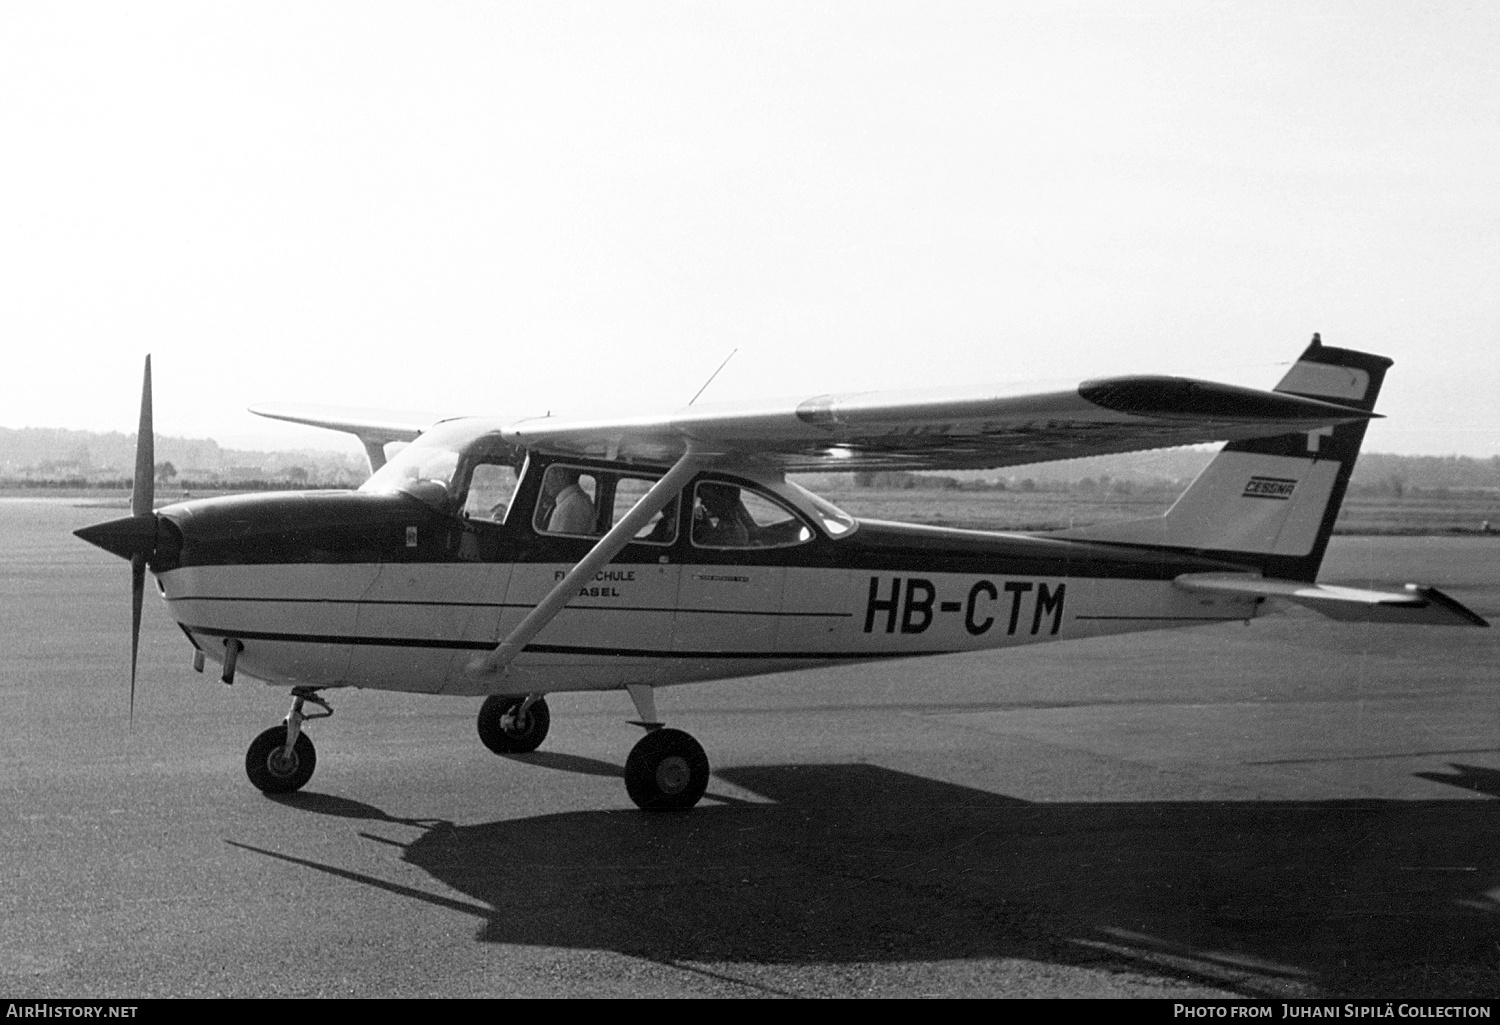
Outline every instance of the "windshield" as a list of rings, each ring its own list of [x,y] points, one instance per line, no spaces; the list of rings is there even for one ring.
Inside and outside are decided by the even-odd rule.
[[[358,490],[369,492],[404,492],[436,508],[451,511],[459,496],[455,493],[455,481],[466,485],[468,472],[476,463],[496,461],[493,457],[499,456],[508,462],[513,458],[513,451],[494,429],[494,424],[468,420],[455,420],[435,426],[398,453],[368,479]]]

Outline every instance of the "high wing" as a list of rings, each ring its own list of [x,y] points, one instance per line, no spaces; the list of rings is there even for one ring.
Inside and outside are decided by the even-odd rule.
[[[672,462],[691,445],[701,455],[716,459],[746,458],[775,465],[786,472],[826,471],[983,469],[1165,447],[1317,431],[1336,424],[1369,419],[1377,415],[1318,399],[1176,377],[1127,375],[1045,387],[1004,386],[818,396],[761,403],[688,407],[666,416],[611,419],[548,417],[516,421],[503,434],[519,446],[557,454]]]
[[[444,416],[436,414],[394,412],[369,408],[271,403],[252,406],[248,411],[261,416],[306,425],[326,428],[356,435],[364,446],[373,472],[385,463],[384,445],[390,442],[410,442]]]
[[[1000,385],[909,391],[835,394],[747,403],[689,406],[667,415],[606,418],[568,415],[503,419],[502,435],[517,446],[556,454],[673,463],[690,447],[709,461],[751,459],[790,472],[824,471],[985,469],[1176,446],[1320,431],[1338,424],[1375,418],[1378,414],[1305,396],[1168,376],[1121,376],[1042,386]],[[412,440],[444,416],[345,407],[266,404],[250,407],[257,415],[356,434],[364,445],[374,471],[385,463],[384,444]]]

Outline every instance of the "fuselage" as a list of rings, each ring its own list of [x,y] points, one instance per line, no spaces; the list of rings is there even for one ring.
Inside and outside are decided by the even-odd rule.
[[[490,518],[466,515],[461,497],[435,499],[421,490],[280,493],[192,501],[158,510],[172,543],[160,545],[151,563],[170,612],[196,647],[219,662],[229,639],[240,641],[239,670],[276,685],[371,688],[470,695],[618,688],[633,683],[664,685],[874,659],[939,654],[1250,618],[1259,607],[1255,598],[1194,594],[1172,585],[1179,574],[1245,568],[1166,549],[831,518],[825,506],[771,472],[709,473],[686,489],[651,538],[629,543],[500,674],[476,673],[472,664],[501,641],[595,543],[588,536],[563,536],[540,527],[544,464],[534,459],[523,471],[505,510]],[[772,543],[707,542],[695,497],[714,487],[737,487],[741,496],[791,514]],[[566,462],[602,481],[619,464]]]

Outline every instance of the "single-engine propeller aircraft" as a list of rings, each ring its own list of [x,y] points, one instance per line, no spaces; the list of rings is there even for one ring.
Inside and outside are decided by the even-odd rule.
[[[550,692],[625,690],[646,733],[628,754],[627,793],[643,809],[689,809],[705,793],[710,767],[703,749],[688,733],[663,727],[653,695],[667,685],[859,661],[940,654],[1254,618],[1270,600],[1297,603],[1342,620],[1488,626],[1481,617],[1430,586],[1383,591],[1319,585],[1315,579],[1390,359],[1322,345],[1317,335],[1273,392],[1157,375],[1111,377],[1045,390],[978,388],[886,394],[822,395],[795,402],[688,407],[658,418],[468,418],[413,422],[370,414],[255,406],[265,416],[350,432],[363,440],[374,474],[357,490],[226,496],[154,508],[150,360],[145,369],[132,515],[76,532],[132,563],[132,706],[142,595],[147,567],[203,669],[205,657],[221,665],[225,683],[241,671],[292,690],[289,715],[248,747],[248,778],[264,792],[294,792],[312,777],[316,756],[304,723],[332,713],[319,691],[347,686],[483,697],[477,732],[496,753],[534,751],[548,733]],[[1213,441],[1228,442],[1179,500],[1158,518],[1041,533],[1001,533],[857,520],[786,478],[796,471],[981,469]],[[386,462],[385,444],[409,443]]]

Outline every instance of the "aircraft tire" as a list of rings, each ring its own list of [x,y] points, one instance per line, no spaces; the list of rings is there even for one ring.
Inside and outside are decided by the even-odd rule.
[[[291,757],[287,762],[278,758],[277,753],[285,746],[286,728],[284,724],[268,729],[255,738],[247,750],[246,759],[246,771],[251,783],[264,793],[273,794],[293,793],[303,787],[312,777],[316,764],[316,756],[314,744],[305,732],[299,732]]]
[[[629,754],[625,768],[626,790],[636,805],[645,811],[684,811],[693,807],[705,793],[710,773],[709,761],[701,745],[690,735],[680,730],[661,728],[650,732],[636,744]]]
[[[487,698],[482,705],[477,718],[477,728],[481,741],[493,752],[499,754],[527,753],[536,750],[547,736],[550,726],[550,712],[544,697],[535,701],[528,710],[525,719],[520,722],[506,720],[523,701],[524,697],[512,695],[494,695]]]

